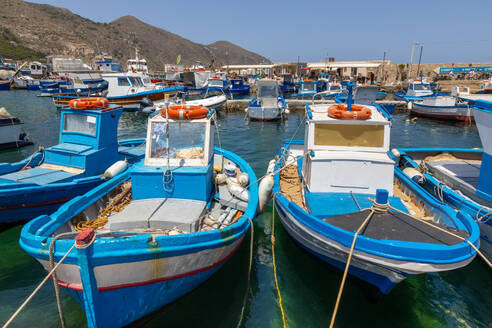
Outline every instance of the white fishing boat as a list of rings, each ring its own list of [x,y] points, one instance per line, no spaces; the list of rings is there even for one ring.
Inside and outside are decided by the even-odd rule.
[[[32,144],[32,143],[22,129],[24,123],[16,117],[12,116],[4,107],[0,107],[0,150],[12,148],[17,148]]]
[[[247,114],[250,119],[263,121],[276,120],[281,118],[288,113],[287,104],[284,99],[284,98],[279,95],[279,88],[277,80],[267,80],[263,79],[256,82],[257,92],[257,96],[249,101],[247,110]]]
[[[457,98],[452,96],[437,96],[435,97],[425,97],[419,100],[410,101],[410,113],[417,116],[440,119],[462,121],[473,121],[473,114],[467,102],[461,101]]]

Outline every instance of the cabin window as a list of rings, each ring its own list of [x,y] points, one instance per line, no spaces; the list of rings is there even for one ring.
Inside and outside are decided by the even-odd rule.
[[[212,79],[208,81],[209,85],[209,86],[222,87],[223,85],[223,84],[222,80],[214,79]]]
[[[130,84],[129,80],[125,77],[119,77],[118,80],[118,85],[121,86],[130,86]]]
[[[92,135],[95,135],[96,129],[97,117],[89,115],[69,114],[64,114],[63,127],[63,132],[74,132]]]
[[[384,147],[384,126],[382,125],[343,124],[316,124],[314,128],[314,144],[318,146],[330,146],[353,147]]]
[[[303,84],[303,90],[306,91],[314,91],[315,89],[315,84],[311,83],[307,83],[309,84]]]
[[[276,98],[277,96],[277,89],[275,85],[263,85],[265,86],[261,86],[258,93],[258,97],[267,98]]]
[[[414,90],[430,90],[430,85],[428,84],[414,84]]]
[[[340,86],[330,86],[330,90],[341,90]]]
[[[204,159],[204,150],[205,132],[206,128],[205,123],[177,122],[170,122],[168,126],[165,122],[153,122],[152,127],[151,136],[152,140],[151,145],[151,158],[162,158],[166,160],[169,148],[169,159]],[[169,138],[169,145],[167,144],[166,135],[167,131]]]

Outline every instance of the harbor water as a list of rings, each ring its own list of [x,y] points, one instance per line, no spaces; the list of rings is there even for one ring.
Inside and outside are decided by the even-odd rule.
[[[492,273],[480,259],[476,258],[469,266],[453,271],[415,276],[403,281],[388,295],[376,300],[373,290],[366,284],[349,275],[344,291],[335,327],[492,327]],[[275,220],[275,249],[278,280],[288,327],[321,327],[329,324],[341,279],[342,273],[304,252],[284,231],[277,216]],[[249,234],[239,250],[213,277],[191,293],[157,312],[133,324],[138,327],[236,327],[240,314],[247,281],[249,254]],[[216,145],[235,152],[249,162],[258,176],[264,175],[269,160],[273,158],[285,139],[296,137],[302,139],[304,134],[304,112],[299,111],[289,114],[287,121],[273,123],[245,122],[243,112],[219,114],[219,133]],[[282,321],[273,277],[271,239],[272,209],[271,204],[264,213],[255,219],[253,267],[243,323],[243,327],[282,327]],[[21,227],[17,226],[0,233],[0,323],[5,322],[44,277],[46,273],[38,262],[26,254],[18,245]],[[6,107],[10,113],[25,122],[24,128],[34,141],[35,145],[16,150],[0,152],[0,162],[18,161],[30,155],[41,145],[47,147],[57,143],[60,114],[49,98],[36,97],[37,93],[20,90],[0,93],[0,107]],[[393,118],[391,141],[392,147],[482,147],[476,126],[421,119],[409,119],[406,114],[396,114]],[[10,327],[60,327],[53,286],[48,281]],[[134,113],[123,113],[118,130],[120,138],[145,137],[147,117]],[[85,314],[75,301],[62,288],[62,301],[67,327],[85,327]]]

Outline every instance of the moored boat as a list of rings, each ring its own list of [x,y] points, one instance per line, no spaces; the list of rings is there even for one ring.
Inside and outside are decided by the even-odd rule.
[[[143,156],[143,149],[135,147],[143,144],[145,140],[139,139],[118,141],[117,134],[118,121],[122,111],[121,107],[110,105],[92,109],[83,109],[63,108],[61,112],[61,122],[59,144],[45,149],[41,147],[39,151],[22,161],[14,163],[0,163],[0,224],[27,220],[42,214],[51,213],[57,209],[61,204],[79,195],[100,184],[104,181],[103,173],[116,162],[126,159],[130,164]]]
[[[23,122],[18,118],[11,115],[4,107],[0,107],[0,150],[14,148],[18,148],[29,145],[33,144],[26,134],[22,129]]]
[[[237,251],[255,216],[258,202],[258,193],[255,174],[249,165],[237,155],[224,149],[214,148],[215,113],[202,107],[194,111],[165,110],[149,119],[147,135],[146,157],[130,170],[74,199],[49,216],[40,216],[24,226],[20,241],[22,248],[41,263],[46,270],[50,270],[48,245],[52,244],[54,264],[74,245],[74,237],[85,227],[97,228],[95,235],[91,229],[85,231],[92,238],[88,247],[71,252],[57,270],[57,284],[66,289],[85,310],[88,327],[119,327],[124,326],[178,299],[211,277]]]
[[[425,97],[420,100],[409,101],[411,104],[410,109],[410,113],[416,116],[448,120],[462,121],[466,121],[470,122],[473,121],[473,114],[467,102],[461,101],[457,98],[452,96],[437,96],[433,97]]]
[[[248,95],[250,91],[250,85],[246,83],[245,82],[243,78],[234,78],[230,79],[230,87],[229,92],[232,96],[237,95]]]
[[[278,85],[278,81],[262,79],[256,82],[257,96],[252,99],[248,102],[248,108],[246,109],[249,119],[256,120],[267,121],[280,119],[284,117],[284,115],[288,113],[287,104],[283,98],[279,94]]]
[[[469,264],[476,254],[474,248],[479,246],[479,228],[467,214],[456,212],[448,206],[437,201],[426,192],[413,186],[409,177],[402,173],[388,153],[391,121],[388,115],[374,106],[351,105],[349,100],[350,109],[345,105],[307,105],[305,139],[286,142],[280,149],[274,172],[281,172],[274,176],[274,205],[278,211],[282,225],[299,245],[317,257],[341,270],[345,269],[350,254],[348,273],[376,286],[383,294],[389,293],[393,287],[406,278],[415,274],[452,270]],[[467,241],[474,243],[473,248]]]
[[[403,148],[395,151],[399,159],[399,166],[416,180],[424,188],[436,198],[451,205],[456,209],[472,216],[477,222],[480,228],[481,238],[480,249],[488,259],[492,261],[492,119],[492,102],[477,101],[473,107],[473,111],[484,149],[438,148]]]

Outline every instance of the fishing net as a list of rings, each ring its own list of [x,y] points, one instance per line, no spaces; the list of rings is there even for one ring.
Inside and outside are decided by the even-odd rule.
[[[280,189],[282,193],[286,198],[295,203],[301,208],[305,210],[303,193],[302,192],[302,185],[297,166],[293,164],[290,164],[280,171]]]

